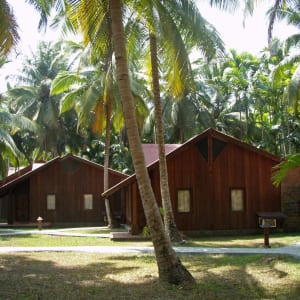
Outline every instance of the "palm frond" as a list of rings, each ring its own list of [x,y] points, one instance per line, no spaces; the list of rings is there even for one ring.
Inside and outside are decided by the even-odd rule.
[[[84,89],[76,89],[76,90],[69,92],[62,97],[60,101],[60,114],[62,114],[72,109],[73,107],[76,111],[76,105],[79,98],[80,100],[80,98],[84,92]]]
[[[0,0],[0,54],[2,54],[7,55],[12,49],[12,48],[16,46],[20,39],[18,32],[18,27],[16,19],[10,6],[6,0]]]
[[[288,155],[286,159],[278,164],[273,168],[274,171],[272,177],[272,181],[275,186],[278,186],[285,177],[287,175],[288,171],[296,167],[300,166],[300,153],[295,154],[289,155]]]
[[[0,144],[2,143],[5,147],[6,148],[13,153],[14,156],[17,156],[19,152],[19,151],[16,146],[14,141],[11,136],[7,131],[0,128]]]
[[[283,77],[284,72],[289,68],[299,61],[300,53],[296,52],[294,53],[289,55],[284,58],[274,69],[271,73],[271,75],[272,81],[274,86],[278,86],[277,85]]]
[[[292,76],[287,88],[287,92],[288,102],[290,106],[294,105],[294,110],[296,113],[299,100],[300,90],[300,65],[298,65],[295,71]]]
[[[11,114],[11,127],[16,128],[22,130],[29,131],[34,133],[38,131],[39,129],[37,124],[33,121],[27,118],[22,115],[18,114]]]
[[[240,1],[236,0],[210,0],[210,4],[212,7],[216,7],[221,9],[222,10],[230,12],[233,12],[239,7]]]
[[[101,99],[103,95],[103,91],[99,90],[100,84],[99,86],[99,82],[95,81],[88,87],[83,96],[84,101],[81,103],[80,112],[80,117],[78,121],[78,126],[80,126],[89,120],[90,122],[91,115],[94,110],[96,106],[98,101],[102,101]]]
[[[85,82],[84,77],[79,76],[78,73],[76,73],[65,71],[63,71],[58,73],[58,74],[52,82],[50,89],[50,94],[51,96],[60,94],[71,90],[73,86],[80,85]]]

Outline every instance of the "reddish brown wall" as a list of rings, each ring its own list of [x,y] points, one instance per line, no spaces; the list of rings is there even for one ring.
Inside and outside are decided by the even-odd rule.
[[[280,197],[280,189],[273,186],[271,182],[271,176],[272,168],[277,162],[270,158],[244,148],[232,143],[227,143],[222,152],[218,155],[214,161],[211,156],[206,160],[195,145],[195,143],[176,152],[176,155],[169,155],[168,160],[169,183],[171,196],[176,223],[180,230],[224,230],[257,229],[257,220],[256,213],[260,211],[272,212],[281,210]],[[230,202],[230,188],[241,188],[245,189],[245,210],[242,212],[232,212]],[[181,213],[177,212],[177,189],[190,189],[192,194],[191,213]],[[158,166],[150,170],[150,175],[154,191],[161,207],[160,195]],[[145,220],[143,216],[142,206],[139,204],[140,211],[139,215],[140,229],[145,225]]]
[[[293,169],[289,171],[287,175],[283,180],[281,184],[282,198],[282,211],[287,215],[287,219],[285,220],[284,225],[285,229],[289,231],[300,231],[300,167]]]
[[[81,163],[75,160],[69,159],[59,161],[49,166],[34,174],[30,178],[30,221],[35,221],[38,216],[43,217],[45,221],[50,222],[102,222],[105,212],[104,201],[100,196],[103,191],[103,169],[89,164]],[[84,210],[83,194],[93,194],[93,210]],[[47,209],[47,205],[46,200],[47,194],[56,194],[56,209],[52,211]],[[112,210],[121,211],[120,193],[117,193],[112,200]],[[110,177],[110,187],[120,181],[119,177],[112,174]]]

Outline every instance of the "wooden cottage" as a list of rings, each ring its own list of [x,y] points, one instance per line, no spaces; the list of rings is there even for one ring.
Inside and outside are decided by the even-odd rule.
[[[55,158],[45,163],[33,164],[8,177],[0,183],[0,214],[1,222],[6,222],[10,224],[22,222],[36,222],[37,217],[41,216],[46,222],[55,223],[67,223],[71,222],[82,223],[103,223],[105,212],[104,200],[100,197],[103,190],[103,183],[104,167],[100,165],[67,153],[67,156]],[[122,190],[114,194],[111,199],[112,210],[122,218]],[[109,169],[109,181],[110,187],[125,179],[128,175]]]
[[[280,188],[275,188],[271,182],[272,167],[279,162],[279,158],[265,151],[258,149],[239,140],[212,129],[208,129],[180,146],[176,147],[166,155],[168,169],[170,194],[177,227],[182,231],[233,230],[250,230],[258,228],[257,212],[281,212]],[[126,197],[126,222],[131,228],[132,234],[139,233],[146,224],[135,175],[133,175],[102,194],[107,197],[114,197],[115,193],[123,192]],[[161,206],[158,160],[147,165],[147,166],[155,195],[159,206]]]

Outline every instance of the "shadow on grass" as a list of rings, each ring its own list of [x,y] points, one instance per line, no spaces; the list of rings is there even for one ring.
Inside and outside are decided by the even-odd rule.
[[[22,234],[20,235],[0,236],[0,246],[13,247],[18,247],[16,246],[24,247],[33,246],[31,247],[54,246],[83,246],[81,245],[88,246],[94,246],[107,244],[111,244],[106,238],[104,242],[103,240],[97,237],[85,237],[56,235],[40,234]]]
[[[21,239],[36,238],[34,237],[38,238],[38,236],[34,234],[21,234],[15,235],[11,234],[13,235],[1,235],[0,238],[0,242],[3,241],[9,241],[17,239]]]
[[[1,272],[0,281],[0,299],[131,299],[247,299],[260,299],[264,298],[273,299],[275,295],[269,287],[275,275],[277,284],[276,296],[286,297],[290,299],[299,292],[299,285],[293,281],[286,282],[280,287],[281,280],[285,280],[289,275],[283,273],[279,276],[274,263],[276,257],[269,261],[265,261],[265,257],[257,255],[251,256],[224,256],[220,255],[198,256],[181,256],[181,259],[196,279],[197,284],[188,290],[181,287],[161,284],[157,277],[157,269],[154,257],[150,255],[109,255],[74,253],[34,253],[28,254],[0,255],[0,268]],[[268,277],[265,281],[258,280],[258,274],[253,275],[251,270],[255,271],[260,265],[263,276],[267,269]]]
[[[231,236],[213,236],[191,237],[186,236],[186,243],[182,246],[199,247],[221,247],[249,248],[264,247],[264,236],[262,232],[261,234],[257,234],[250,236],[240,236],[238,235],[233,237]],[[300,237],[299,233],[274,233],[270,232],[269,239],[270,245],[274,248],[283,247],[294,243],[299,241]]]

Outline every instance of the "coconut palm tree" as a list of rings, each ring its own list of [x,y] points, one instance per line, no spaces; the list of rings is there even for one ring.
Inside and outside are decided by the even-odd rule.
[[[267,13],[268,19],[269,17],[268,34],[268,43],[270,51],[272,50],[273,36],[273,30],[276,20],[280,21],[285,20],[288,24],[293,25],[297,27],[299,27],[300,22],[299,24],[300,19],[299,14],[299,10],[300,6],[298,1],[290,0],[274,0],[273,4],[270,7]],[[295,34],[293,38],[292,37],[293,42],[299,42],[299,34]]]
[[[58,110],[58,99],[50,96],[50,90],[51,82],[59,71],[68,69],[69,65],[67,60],[68,52],[68,48],[63,48],[63,44],[59,42],[53,45],[50,43],[41,42],[36,53],[26,60],[23,67],[22,75],[18,76],[18,85],[8,90],[8,94],[12,98],[11,107],[16,111],[39,123],[41,129],[39,133],[38,140],[41,146],[41,149],[51,153],[52,156],[56,156],[62,151],[59,146],[63,138],[64,131],[63,128],[63,120],[59,117]]]
[[[93,128],[93,132],[101,134],[105,128],[105,136],[106,140],[105,144],[104,165],[104,192],[109,188],[108,168],[110,163],[109,159],[110,155],[111,123],[114,125],[116,131],[121,131],[123,124],[123,119],[120,113],[121,106],[118,103],[118,96],[116,92],[113,75],[113,50],[111,38],[111,19],[108,13],[104,13],[109,11],[107,6],[109,2],[103,2],[102,6],[94,5],[97,3],[91,3],[88,9],[85,2],[76,4],[74,7],[65,6],[61,6],[66,10],[64,15],[61,10],[56,18],[56,22],[63,22],[66,29],[70,31],[76,31],[79,27],[83,34],[85,47],[89,47],[90,59],[94,66],[99,69],[98,76],[101,75],[102,79],[97,81],[94,87],[99,86],[92,89],[97,93],[89,93],[88,98],[84,97],[85,101],[81,101],[81,116],[85,117],[89,115],[91,110],[95,112],[95,118]],[[110,207],[109,199],[105,199],[106,213],[109,227],[114,227],[113,217]],[[135,101],[140,103],[137,107],[141,107],[141,102],[141,97],[136,94]],[[68,99],[74,98],[73,91],[70,98],[70,93],[66,95]],[[63,75],[63,81],[72,82]],[[94,101],[87,100],[94,94]],[[100,14],[103,14],[103,18],[97,18]],[[89,15],[86,19],[81,16]],[[81,124],[81,117],[78,124]],[[79,89],[82,90],[82,84]],[[147,110],[144,106],[144,112]],[[76,78],[72,74],[71,77]],[[91,83],[95,83],[92,79]]]
[[[126,45],[125,34],[123,25],[122,4],[119,0],[108,1],[108,6],[110,14],[112,27],[111,27],[117,70],[117,80],[122,103],[125,122],[132,157],[138,183],[146,217],[154,246],[156,256],[160,279],[168,282],[177,284],[194,281],[193,277],[182,264],[176,254],[171,245],[170,238],[166,235],[152,188],[149,176],[145,164],[144,155],[142,149],[135,111],[134,103],[131,91],[129,75],[125,45]],[[77,1],[75,0],[70,3],[75,7],[81,3],[86,2],[86,9],[90,9],[93,11],[95,7],[103,7],[96,1]],[[83,14],[81,17],[86,20],[87,14]],[[102,17],[98,14],[97,18]]]
[[[117,70],[117,81],[123,106],[123,110],[128,138],[137,179],[144,209],[145,214],[155,251],[158,267],[160,279],[168,282],[177,283],[181,283],[187,281],[193,281],[193,277],[182,264],[172,248],[170,238],[166,235],[152,188],[149,176],[147,171],[136,119],[133,99],[130,88],[130,81],[127,61],[125,36],[122,17],[122,5],[120,0],[109,1],[112,21],[112,34],[114,46]]]
[[[4,54],[5,55],[9,53],[12,48],[16,46],[20,38],[19,39],[18,29],[19,29],[14,15],[12,9],[6,0],[0,0],[0,54]]]
[[[216,53],[223,49],[223,45],[216,32],[212,26],[205,21],[199,13],[193,1],[175,1],[171,2],[151,1],[145,1],[142,5],[138,2],[134,2],[134,12],[137,12],[138,18],[146,26],[149,33],[149,40],[151,63],[151,75],[155,114],[156,140],[158,145],[161,195],[164,211],[164,219],[165,229],[173,242],[182,242],[182,238],[178,231],[174,218],[170,197],[168,182],[168,176],[164,144],[164,136],[161,101],[160,97],[159,70],[159,56],[164,57],[166,62],[173,62],[164,64],[169,65],[166,83],[169,93],[175,95],[176,98],[180,98],[187,86],[186,81],[191,86],[192,79],[187,44],[190,46],[198,46],[205,56],[211,57]],[[190,38],[184,40],[187,35]]]
[[[90,128],[94,135],[105,135],[104,166],[104,175],[105,180],[104,185],[105,190],[109,188],[108,176],[109,158],[110,154],[111,126],[115,133],[120,133],[124,126],[124,121],[116,85],[112,72],[112,67],[108,68],[99,61],[97,66],[79,64],[82,66],[76,71],[65,71],[58,74],[52,83],[51,90],[51,95],[56,95],[63,94],[60,103],[60,113],[63,114],[71,109],[75,110],[78,116],[78,128]],[[141,97],[135,92],[135,104],[137,109],[137,113],[140,119],[144,119],[147,108]],[[114,227],[118,224],[115,224],[111,210],[109,200],[105,199],[107,220],[109,227]]]
[[[293,106],[295,114],[298,114],[299,91],[300,73],[300,63],[299,65],[300,57],[298,48],[300,41],[300,34],[293,34],[287,38],[283,45],[280,46],[283,52],[284,50],[285,57],[278,65],[273,73],[273,78],[275,79],[281,76],[283,72],[289,70],[292,75],[291,79],[287,86],[287,93],[288,103]],[[300,26],[300,4],[296,1],[287,1],[287,3],[277,0],[274,6],[270,9],[269,13],[273,18],[274,23],[276,19],[280,20],[285,20],[289,24],[299,28]],[[275,46],[279,43],[275,41],[270,41],[270,45],[277,50]],[[270,38],[272,38],[272,30],[270,30]],[[277,52],[271,52],[275,55]]]
[[[0,180],[7,176],[7,171],[9,166],[19,167],[18,166],[23,157],[14,140],[14,136],[18,131],[22,131],[24,135],[24,133],[29,131],[33,132],[37,132],[38,128],[32,121],[26,118],[20,114],[12,114],[1,108],[0,111],[0,173]]]

